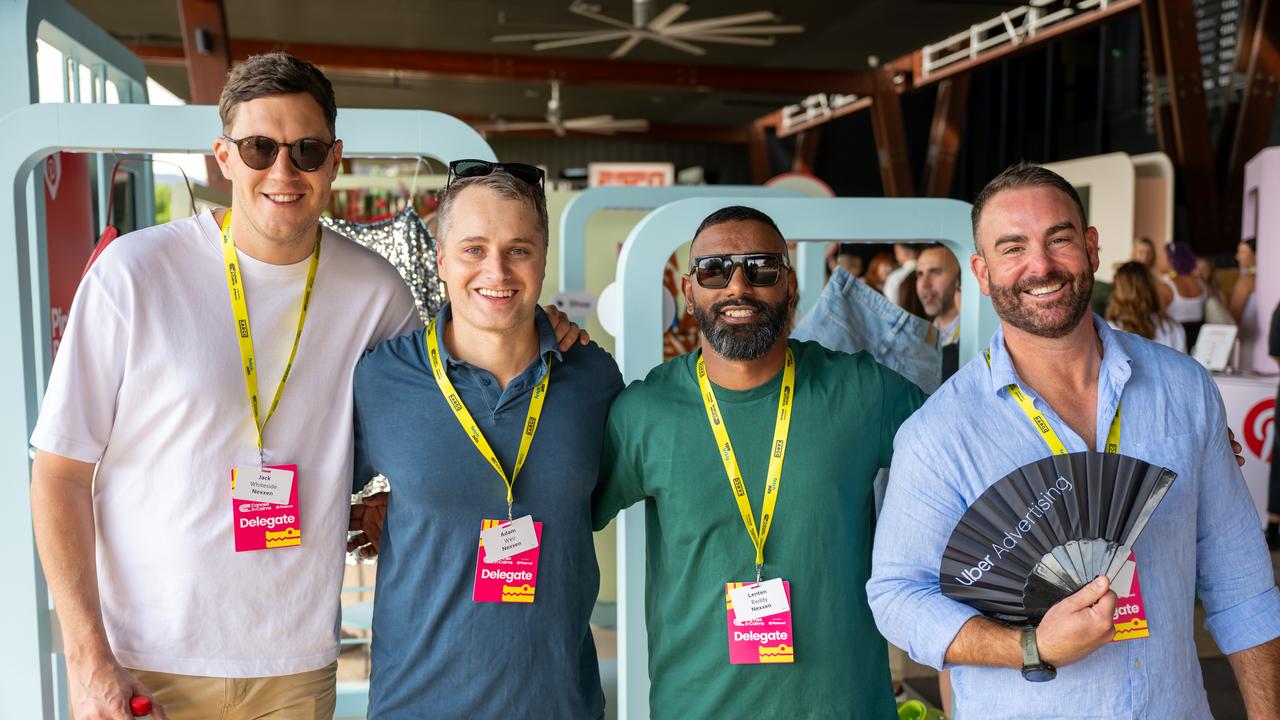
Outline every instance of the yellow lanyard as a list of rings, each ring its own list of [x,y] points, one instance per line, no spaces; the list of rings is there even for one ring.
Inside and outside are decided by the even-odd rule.
[[[1067,449],[1042,413],[1036,409],[1033,402],[1020,388],[1015,382],[1007,386],[1010,393],[1048,446],[1052,453],[1057,455],[1069,453]],[[1104,451],[1109,454],[1118,454],[1120,443],[1121,415],[1121,406],[1118,402],[1115,414],[1110,425]],[[990,352],[986,351],[985,355],[988,366],[990,366]]]
[[[289,357],[266,417],[260,420],[260,408],[258,392],[257,369],[247,307],[247,294],[230,230],[232,211],[228,208],[221,226],[224,266],[245,378],[245,382],[251,407],[261,462],[264,445],[263,432],[266,424],[273,414],[280,400],[298,349],[314,286],[320,254],[320,231],[317,236],[309,267],[296,331]]]
[[[427,352],[433,374],[439,388],[459,423],[480,453],[501,477],[507,489],[508,520],[512,520],[513,491],[514,483],[524,464],[537,428],[549,385],[550,363],[545,375],[533,391],[512,475],[508,478],[498,459],[446,374],[445,369],[439,356],[436,323],[434,317],[428,326],[425,339]]]
[[[758,532],[740,468],[705,368],[704,360],[700,355],[697,364],[697,378],[711,428],[717,442],[724,467],[742,518],[755,549],[755,558],[757,582],[761,581],[764,561],[764,546],[773,520],[790,423],[795,384],[795,362],[792,352],[788,347],[784,368],[771,454],[768,466],[760,527]]]

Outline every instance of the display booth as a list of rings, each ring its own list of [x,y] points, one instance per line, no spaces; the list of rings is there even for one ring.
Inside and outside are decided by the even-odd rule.
[[[1261,520],[1265,525],[1270,463],[1276,462],[1275,451],[1278,436],[1276,396],[1280,369],[1270,355],[1268,339],[1271,317],[1280,302],[1280,204],[1276,200],[1280,195],[1280,146],[1263,150],[1246,164],[1242,210],[1241,239],[1254,239],[1257,244],[1255,301],[1257,314],[1251,351],[1252,372],[1238,375],[1214,374],[1223,396],[1229,426],[1234,429],[1244,449],[1246,461],[1243,471]]]
[[[662,360],[661,274],[670,254],[690,237],[703,218],[728,204],[745,204],[772,216],[788,241],[799,241],[803,246],[823,242],[942,242],[965,264],[972,251],[969,204],[950,199],[852,198],[812,199],[708,197],[679,200],[655,209],[634,228],[624,244],[617,273],[622,299],[623,315],[616,356],[625,381],[630,382],[642,378]],[[618,515],[618,596],[619,718],[641,720],[648,717],[648,667],[644,609],[645,509],[638,504]],[[960,353],[963,364],[987,344],[999,321],[987,296],[972,291],[962,295]],[[809,292],[820,292],[820,285]]]
[[[1161,255],[1165,246],[1173,240],[1174,169],[1168,157],[1160,152],[1132,156],[1117,152],[1047,164],[1045,167],[1059,174],[1076,188],[1085,207],[1089,224],[1097,228],[1099,235],[1099,268],[1095,278],[1110,284],[1116,267],[1131,258],[1132,244],[1137,237],[1149,237]]]

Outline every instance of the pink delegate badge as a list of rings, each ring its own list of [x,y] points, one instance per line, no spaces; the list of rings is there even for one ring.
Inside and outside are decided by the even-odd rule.
[[[1117,580],[1121,580],[1130,570],[1128,563],[1132,563],[1132,581],[1127,594],[1117,597],[1113,619],[1115,634],[1112,642],[1117,642],[1148,637],[1150,634],[1137,571],[1136,557],[1131,552],[1128,562]]]
[[[290,465],[267,466],[268,469],[278,469],[294,472],[294,477],[289,502],[283,505],[261,502],[232,499],[234,544],[236,553],[301,545],[301,528],[298,495],[299,484],[296,464]],[[237,478],[237,471],[233,467],[231,484],[233,491]]]
[[[499,561],[487,562],[485,558],[484,542],[480,540],[477,553],[476,572],[473,596],[474,602],[533,603],[536,589],[538,563],[542,540],[542,523],[535,520],[534,525],[538,546]],[[483,520],[481,530],[486,530],[508,522],[502,520]]]
[[[726,583],[724,594],[726,604],[729,653],[730,664],[788,664],[794,662],[794,645],[791,610],[754,620],[740,621],[736,619],[729,591],[749,583]],[[789,606],[791,602],[790,583],[783,580]]]

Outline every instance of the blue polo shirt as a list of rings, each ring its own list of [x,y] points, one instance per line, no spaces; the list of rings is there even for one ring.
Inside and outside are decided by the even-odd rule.
[[[442,340],[452,309],[446,304],[437,315],[440,354],[449,378],[510,476],[533,390],[550,368],[551,377],[537,433],[514,487],[514,518],[528,514],[543,524],[535,603],[477,603],[472,598],[481,520],[506,518],[506,486],[465,434],[434,381],[421,331],[379,344],[359,361],[355,371],[356,488],[377,472],[387,476],[392,487],[380,548],[374,611],[369,716],[373,720],[479,717],[598,719],[605,713],[597,658],[588,622],[598,592],[599,572],[593,547],[590,500],[598,475],[604,427],[609,407],[624,385],[613,359],[594,343],[560,352],[546,315],[536,310],[541,355],[503,390],[490,372],[451,358]]]

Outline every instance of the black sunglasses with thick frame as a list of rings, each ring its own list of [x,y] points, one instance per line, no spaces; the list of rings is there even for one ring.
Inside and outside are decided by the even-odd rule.
[[[303,172],[313,172],[323,167],[337,140],[329,142],[313,138],[305,138],[289,143],[280,142],[268,137],[256,135],[236,139],[224,134],[222,138],[235,145],[238,149],[241,160],[250,168],[261,171],[270,168],[275,162],[281,147],[288,147],[288,156],[294,167]]]
[[[784,253],[757,253],[698,255],[691,259],[689,275],[693,276],[700,286],[707,289],[723,289],[729,285],[736,270],[741,267],[748,284],[757,287],[763,287],[775,285],[782,276],[782,270],[790,270],[789,257]]]
[[[463,159],[450,162],[448,168],[448,175],[446,181],[446,188],[456,179],[487,176],[491,174],[496,170],[501,170],[515,178],[535,187],[544,188],[545,173],[542,169],[533,165],[522,163],[513,163],[493,162],[476,159]]]

